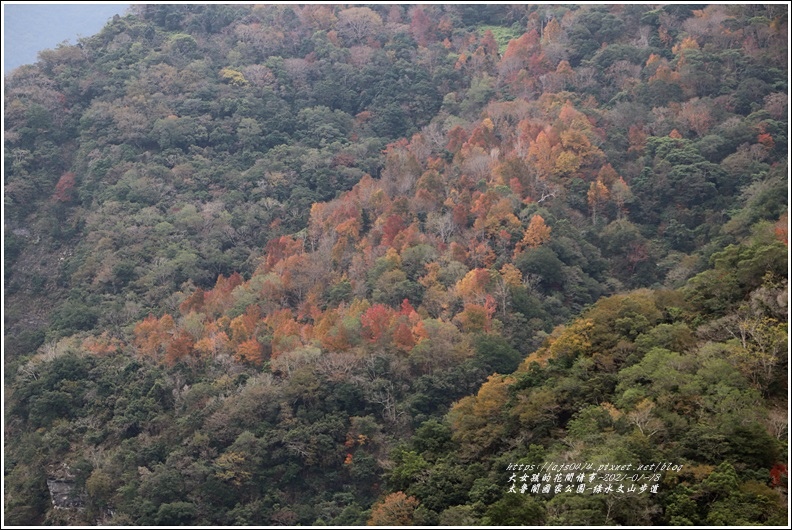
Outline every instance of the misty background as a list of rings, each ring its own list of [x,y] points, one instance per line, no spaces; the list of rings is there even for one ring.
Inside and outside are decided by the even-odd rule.
[[[17,4],[3,3],[3,75],[22,65],[36,63],[39,51],[56,48],[60,43],[66,41],[70,44],[76,44],[79,38],[93,35],[100,31],[107,21],[116,14],[123,15],[131,4],[125,3],[112,3],[98,4],[94,3],[72,4]]]

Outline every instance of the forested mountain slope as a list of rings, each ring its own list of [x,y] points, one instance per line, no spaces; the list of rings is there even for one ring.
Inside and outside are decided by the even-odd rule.
[[[599,524],[785,524],[787,445],[787,170],[788,91],[786,6],[404,6],[258,6],[146,5],[116,19],[96,36],[41,54],[39,63],[19,69],[5,79],[6,522],[16,524]],[[509,462],[681,463],[683,472],[665,474],[658,493],[624,497],[507,493]],[[60,479],[83,510],[53,510],[47,480]]]

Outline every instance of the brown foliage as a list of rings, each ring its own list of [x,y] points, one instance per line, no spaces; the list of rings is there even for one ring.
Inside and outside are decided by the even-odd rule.
[[[56,201],[66,203],[71,202],[75,197],[76,175],[72,172],[67,172],[61,176],[56,185],[53,197]]]
[[[236,349],[235,358],[237,361],[246,362],[257,366],[262,363],[262,347],[256,338],[252,338],[239,344]]]
[[[414,513],[420,503],[416,498],[399,491],[388,495],[379,503],[374,506],[371,512],[371,516],[367,523],[370,526],[405,526],[414,524]]]

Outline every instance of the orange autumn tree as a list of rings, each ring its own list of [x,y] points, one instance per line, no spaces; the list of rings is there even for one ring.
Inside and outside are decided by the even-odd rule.
[[[477,216],[473,226],[475,230],[480,231],[483,236],[485,234],[492,238],[502,230],[511,231],[520,229],[520,220],[514,215],[512,201],[506,197],[499,197],[495,192],[489,191],[487,193],[476,196],[471,212]]]
[[[196,351],[201,357],[210,358],[216,357],[220,355],[226,354],[229,348],[230,341],[227,334],[223,328],[223,321],[211,321],[205,327],[204,332],[204,336],[196,342],[194,347]]]
[[[253,304],[247,307],[246,312],[230,321],[231,339],[236,345],[252,338],[257,327],[261,319],[260,312],[258,305]]]
[[[240,362],[246,362],[257,366],[261,364],[263,359],[262,352],[262,346],[255,337],[247,340],[239,344],[236,349],[234,359]]]
[[[289,236],[282,236],[268,242],[266,248],[266,258],[264,262],[267,271],[271,270],[279,262],[291,256],[302,253],[303,249],[303,240],[299,239],[295,239]]]
[[[598,179],[591,183],[587,195],[588,204],[592,215],[592,223],[596,224],[597,220],[597,214],[598,210],[610,197],[609,191],[601,179]]]
[[[544,179],[549,179],[554,173],[556,160],[554,154],[553,144],[550,137],[553,131],[546,131],[542,130],[537,135],[530,143],[527,152],[526,160],[529,165],[536,173],[537,178]]]
[[[415,515],[415,510],[419,507],[420,503],[415,497],[406,495],[404,492],[398,491],[387,496],[379,503],[374,506],[371,512],[371,516],[367,523],[368,526],[406,526],[414,524]]]
[[[404,319],[400,319],[395,325],[393,333],[393,342],[398,349],[403,351],[408,352],[415,346],[416,342],[412,329],[408,322],[405,322]]]
[[[109,335],[110,334],[106,331],[97,337],[93,336],[87,337],[82,343],[82,348],[95,355],[102,356],[111,354],[120,351],[123,345],[120,340]]]
[[[205,301],[205,291],[199,287],[196,291],[185,299],[179,306],[180,311],[185,315],[192,311],[202,312]]]
[[[75,199],[76,191],[76,175],[72,172],[66,172],[61,176],[56,185],[53,197],[56,201],[66,203],[70,202]]]
[[[405,352],[409,352],[423,336],[423,327],[415,327],[422,322],[420,317],[408,300],[404,299],[402,303],[400,311],[395,315],[392,321],[393,333],[392,333],[394,345],[400,350]]]
[[[526,248],[535,248],[550,240],[551,227],[547,226],[542,216],[537,214],[532,217],[521,241],[516,245],[514,253],[514,258]]]
[[[459,324],[462,330],[467,333],[489,332],[492,325],[492,316],[494,315],[496,307],[494,297],[488,295],[484,304],[466,303],[462,311],[454,317],[454,321]]]
[[[194,341],[190,334],[183,330],[178,330],[173,335],[166,347],[165,355],[163,360],[167,365],[172,366],[181,360],[188,357],[193,351],[194,345]]]
[[[532,140],[529,135],[536,129],[528,123],[522,124],[521,137],[523,143],[527,139],[529,144],[526,154],[526,161],[533,169],[537,180],[562,184],[569,178],[579,174],[589,174],[600,165],[605,156],[598,146],[601,139],[601,131],[595,128],[592,120],[574,107],[570,101],[565,101],[551,94],[540,97],[539,104],[550,114],[558,113],[557,118],[551,126],[545,126]]]
[[[788,213],[784,212],[774,226],[774,232],[777,239],[783,243],[788,246],[788,234],[789,228]]]
[[[604,154],[597,146],[598,139],[597,132],[589,118],[574,107],[570,101],[566,101],[560,110],[557,120],[552,127],[558,131],[561,149],[556,158],[554,172],[556,176],[570,176],[576,173],[580,168],[595,166],[604,158]],[[558,149],[559,145],[553,148]]]
[[[390,322],[393,315],[393,311],[382,304],[374,304],[361,315],[362,335],[367,341],[373,344],[379,343],[385,338],[390,326]]]
[[[283,309],[272,312],[264,319],[267,325],[272,331],[272,337],[271,341],[272,349],[272,357],[275,358],[279,355],[285,352],[290,351],[302,345],[300,333],[300,326],[295,320],[292,312],[288,309]]]
[[[323,349],[332,352],[340,352],[349,350],[358,343],[361,335],[360,330],[360,313],[369,308],[368,301],[354,303],[348,307],[343,303],[336,309],[329,308],[317,319],[313,331],[313,339],[319,341]]]
[[[158,319],[151,314],[136,325],[134,329],[134,344],[140,353],[146,356],[157,357],[167,345],[171,337],[171,333],[175,326],[174,320],[169,314],[165,314],[162,318]]]
[[[142,355],[155,358],[162,361],[171,366],[192,353],[194,346],[194,341],[191,335],[182,329],[177,329],[172,315],[166,314],[159,319],[151,315],[136,325],[134,329],[134,344]]]
[[[465,302],[470,302],[481,303],[485,300],[487,293],[487,289],[491,279],[489,270],[482,268],[476,268],[469,271],[463,278],[459,280],[455,286],[456,292],[462,297]]]
[[[204,294],[203,311],[210,315],[218,316],[222,314],[229,308],[232,301],[231,291],[245,281],[239,273],[235,272],[227,278],[223,275],[219,275],[214,288]]]

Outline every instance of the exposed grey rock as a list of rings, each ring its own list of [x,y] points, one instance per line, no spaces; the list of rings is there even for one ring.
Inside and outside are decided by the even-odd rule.
[[[57,509],[78,509],[83,507],[85,503],[84,496],[76,491],[76,485],[74,479],[74,475],[71,474],[68,465],[64,463],[59,466],[48,466],[48,473],[47,484],[53,506]]]

